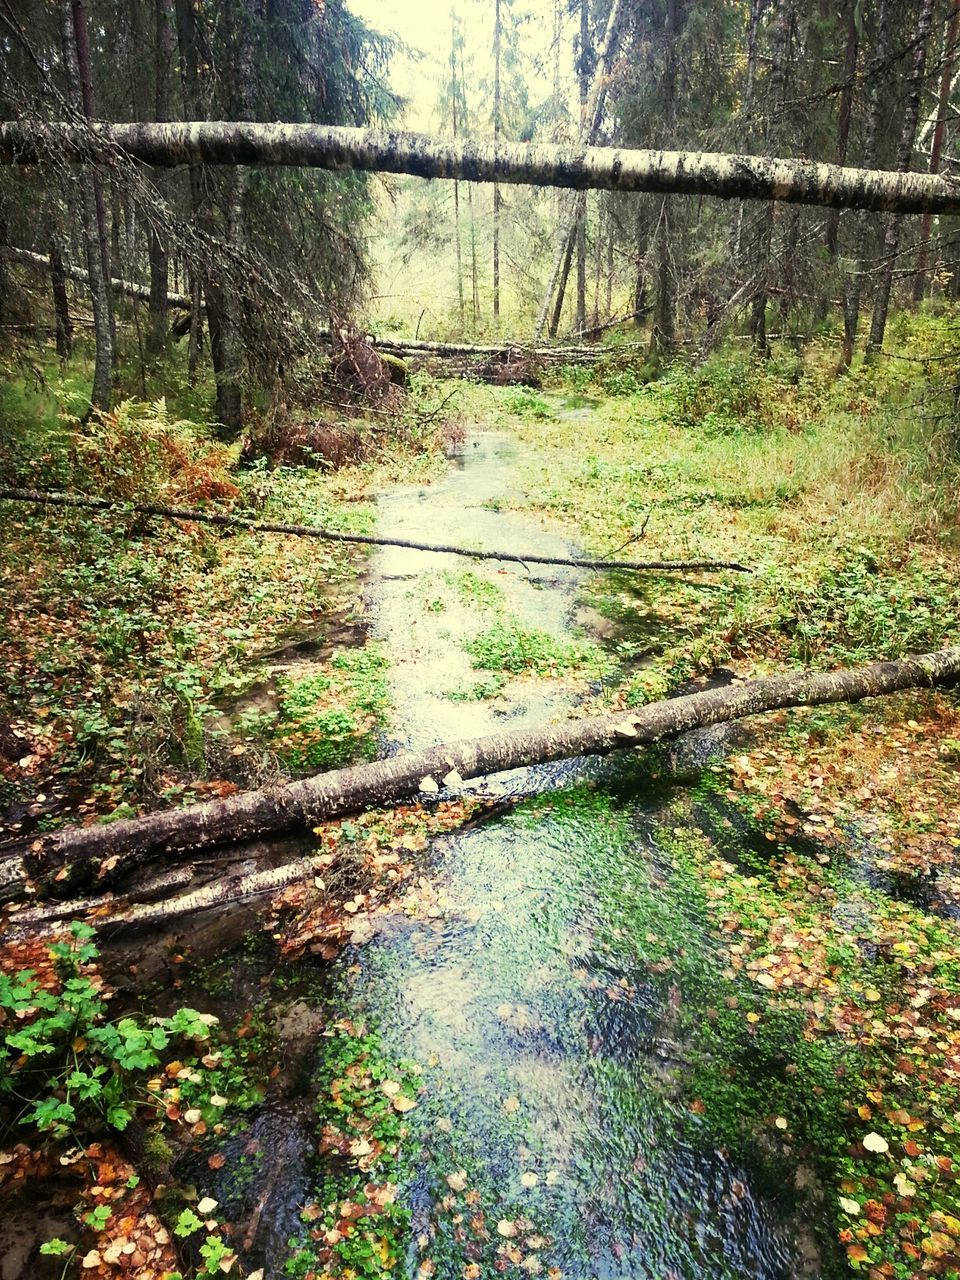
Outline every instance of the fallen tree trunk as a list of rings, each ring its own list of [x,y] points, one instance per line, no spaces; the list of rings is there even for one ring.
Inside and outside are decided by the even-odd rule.
[[[689,194],[895,212],[960,214],[960,184],[944,175],[859,169],[795,159],[725,153],[507,143],[438,139],[426,135],[307,124],[216,121],[79,125],[71,122],[24,121],[0,123],[0,163],[30,165],[46,161],[114,164],[124,157],[162,168],[193,164],[293,166],[402,173],[428,178],[669,194]]]
[[[423,543],[407,540],[341,532],[318,527],[267,522],[223,513],[165,505],[115,501],[84,495],[64,494],[8,487],[0,489],[0,500],[15,501],[43,505],[113,511],[117,513],[132,512],[163,518],[203,523],[258,532],[310,537],[338,543],[396,547],[441,554],[451,554],[473,559],[502,561],[526,566],[530,564],[551,565],[601,571],[613,570],[660,571],[729,571],[751,573],[751,569],[736,562],[708,560],[657,560],[641,561],[553,557],[496,550],[478,550],[450,545]]]
[[[11,246],[3,251],[14,261],[46,272],[50,272],[50,262],[48,257],[23,248]],[[115,293],[121,293],[138,301],[149,302],[151,288],[118,278],[112,278],[110,284]],[[63,276],[85,285],[89,284],[89,277],[86,270],[63,263]],[[167,307],[189,310],[192,300],[186,295],[166,293]]]
[[[569,721],[541,728],[445,743],[428,749],[179,809],[101,825],[42,834],[6,847],[0,867],[0,901],[29,895],[67,896],[87,884],[111,885],[151,860],[172,854],[305,828],[373,806],[391,805],[409,796],[487,774],[673,738],[690,730],[787,707],[854,701],[916,687],[928,687],[960,678],[959,646],[918,657],[823,674],[797,673],[752,681],[650,704],[638,710]]]
[[[434,342],[396,338],[380,338],[370,335],[369,339],[378,349],[403,354],[425,354],[441,356],[508,356],[512,354],[543,359],[594,358],[614,351],[637,348],[643,344],[624,344],[615,348],[577,345],[528,345],[520,344],[478,345],[462,343]]]

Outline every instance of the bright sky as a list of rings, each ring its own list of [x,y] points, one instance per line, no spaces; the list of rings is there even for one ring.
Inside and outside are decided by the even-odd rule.
[[[486,76],[492,63],[494,0],[407,0],[348,0],[350,9],[375,29],[398,36],[409,46],[422,52],[420,60],[399,56],[393,61],[392,80],[395,90],[412,101],[403,124],[409,128],[427,130],[435,123],[431,118],[449,55],[451,36],[451,12],[455,11],[463,21],[468,47],[472,53],[478,76]],[[552,65],[550,51],[553,38],[554,0],[515,0],[517,12],[531,16],[523,23],[524,41],[523,53],[532,71],[527,77],[533,97],[546,96],[550,90],[545,78],[539,85],[533,68],[536,59],[547,69]],[[564,77],[568,77],[572,58],[568,31],[564,37],[561,60]]]

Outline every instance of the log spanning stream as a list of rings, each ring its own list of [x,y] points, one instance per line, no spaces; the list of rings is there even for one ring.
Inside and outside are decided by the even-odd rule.
[[[444,906],[436,921],[398,920],[349,960],[360,967],[349,983],[355,1010],[374,1021],[395,1055],[435,1064],[424,1143],[431,1153],[411,1191],[415,1235],[437,1229],[435,1169],[466,1170],[470,1183],[496,1190],[490,1224],[525,1213],[537,1235],[553,1240],[541,1259],[571,1279],[749,1277],[755,1280],[822,1274],[811,1232],[798,1225],[796,1193],[775,1184],[771,1171],[699,1142],[681,1114],[673,1083],[688,1053],[680,1027],[682,1006],[705,995],[653,977],[636,953],[636,931],[692,939],[706,927],[669,895],[667,862],[656,846],[664,795],[645,794],[610,762],[547,765],[495,779],[497,790],[539,793],[553,808],[533,807],[440,841],[431,866]],[[398,746],[410,748],[561,714],[573,696],[556,681],[522,681],[507,698],[455,703],[444,693],[475,678],[459,641],[475,624],[470,610],[430,612],[423,589],[438,561],[420,553],[386,549],[376,559],[370,597],[392,662]],[[460,466],[439,487],[396,493],[382,502],[380,528],[392,534],[474,538],[481,545],[519,542],[554,555],[572,549],[528,516],[495,509],[514,485],[515,465],[507,440],[487,433],[468,443]],[[522,624],[571,640],[582,576],[569,568],[537,580],[512,567],[491,575]],[[436,1275],[455,1280],[471,1258],[454,1244]],[[417,1276],[413,1253],[405,1275]]]
[[[308,1235],[299,1211],[317,1197],[315,1084],[331,1042],[322,1032],[330,1015],[375,1029],[387,1061],[415,1060],[423,1068],[421,1099],[406,1116],[416,1150],[400,1193],[411,1214],[410,1248],[393,1273],[404,1280],[495,1276],[515,1229],[525,1262],[506,1262],[511,1276],[560,1274],[567,1280],[786,1280],[831,1274],[832,1211],[817,1189],[815,1172],[768,1140],[722,1144],[690,1107],[688,1073],[695,1060],[725,1075],[769,1071],[768,1063],[725,1059],[703,1039],[717,991],[718,964],[704,911],[673,872],[670,841],[695,810],[670,808],[684,788],[652,785],[628,762],[596,759],[539,766],[475,784],[485,794],[528,797],[503,815],[435,841],[421,858],[437,904],[429,913],[383,915],[371,940],[340,953],[310,990],[265,986],[262,957],[243,945],[223,956],[220,967],[170,998],[204,1000],[229,1019],[260,1003],[281,1033],[284,1070],[241,1130],[225,1135],[221,1170],[181,1163],[176,1175],[218,1201],[227,1220],[247,1225],[243,1266],[281,1278],[294,1240]],[[425,552],[385,546],[373,558],[365,596],[374,640],[387,650],[394,708],[387,752],[561,717],[583,691],[571,680],[529,677],[486,689],[464,646],[485,623],[479,600],[496,597],[499,614],[564,644],[580,641],[613,647],[621,637],[581,601],[586,575],[571,567],[529,574],[520,566],[487,564],[467,572]],[[508,510],[517,464],[506,437],[481,432],[438,485],[395,490],[381,498],[379,531],[391,536],[502,546],[516,543],[550,556],[577,550],[531,516]],[[170,949],[217,950],[261,925],[244,911],[196,918],[172,936],[120,942],[113,958],[163,975]],[[694,735],[693,755],[722,748],[723,728]],[[699,813],[698,822],[730,826],[729,816]],[[472,1190],[467,1210],[450,1187]]]

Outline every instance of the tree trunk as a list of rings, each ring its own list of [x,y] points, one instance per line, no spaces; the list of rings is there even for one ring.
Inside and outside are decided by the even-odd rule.
[[[557,285],[556,296],[552,315],[547,335],[552,338],[556,336],[559,330],[562,314],[566,286],[573,258],[576,238],[576,226],[574,226],[569,233],[562,263],[562,267]]]
[[[86,0],[71,0],[71,15],[82,111],[87,121],[92,122],[96,116],[88,26],[86,10]],[[103,280],[109,281],[112,273],[105,202],[100,174],[94,169],[92,176],[98,237],[101,257]],[[107,312],[111,336],[111,358],[115,352],[116,340],[115,318],[109,290],[106,295]]]
[[[493,193],[493,312],[494,326],[499,327],[500,311],[500,226],[501,204],[499,183],[494,178]],[[501,0],[495,0],[494,61],[494,147],[495,151],[500,147],[501,130]]]
[[[669,205],[668,197],[663,199],[654,239],[656,251],[657,273],[657,296],[650,342],[650,354],[655,357],[670,355],[676,344],[676,331],[673,292],[673,278],[671,258]]]
[[[740,113],[744,136],[749,139],[751,128],[753,104],[753,96],[759,47],[759,31],[762,14],[768,0],[751,0],[747,39],[747,51],[746,76],[742,109]],[[732,239],[733,262],[739,266],[741,255],[744,212],[744,203],[739,201],[737,208]]]
[[[606,278],[605,321],[610,321],[613,315],[613,301],[615,258],[615,229],[612,209],[608,197],[605,223],[606,235]]]
[[[195,268],[205,301],[210,342],[210,351],[216,382],[216,417],[221,435],[229,440],[240,433],[242,422],[242,402],[237,365],[237,353],[230,314],[229,281],[224,281],[222,270],[215,263],[205,260]],[[187,111],[197,111],[201,103],[197,38],[194,7],[190,0],[176,0],[175,9],[180,57],[181,83]],[[212,241],[214,234],[208,202],[204,200],[201,189],[200,156],[190,160],[189,177],[191,201],[194,217],[201,231]],[[231,184],[230,217],[236,200],[243,195],[238,169]],[[199,345],[198,336],[191,330],[191,356],[195,358]],[[158,125],[154,128],[179,127]],[[191,315],[198,315],[195,306]]]
[[[589,148],[597,134],[602,116],[607,84],[617,47],[624,0],[613,0],[602,46],[587,99],[582,107],[578,133],[578,148]],[[567,244],[570,237],[575,234],[580,211],[577,197],[569,203],[568,216],[563,224],[556,254],[546,290],[541,301],[535,332],[536,339],[542,335],[554,294],[564,288],[569,267]],[[586,188],[594,184],[579,181],[560,184]]]
[[[944,52],[938,98],[937,120],[934,128],[929,167],[930,174],[939,174],[945,136],[950,94],[956,60],[958,31],[960,31],[960,0],[953,1],[944,39]],[[922,300],[927,284],[928,242],[930,237],[932,220],[930,213],[925,213],[922,219],[920,233],[920,244],[912,297],[915,304]]]
[[[657,266],[657,300],[650,342],[650,353],[655,357],[670,355],[675,346],[676,333],[671,235],[670,200],[665,197],[662,201],[655,233],[655,254]],[[666,140],[671,141],[676,124],[676,87],[678,67],[678,44],[681,27],[680,0],[669,0],[666,13],[664,66],[661,90],[663,125]]]
[[[933,18],[934,0],[921,0],[914,42],[913,61],[908,79],[902,129],[897,158],[897,169],[902,171],[910,170],[919,114],[927,47]],[[867,360],[873,360],[882,348],[887,320],[895,260],[898,252],[903,220],[897,213],[890,213],[886,222],[880,271],[876,286],[870,332],[867,345]]]
[[[190,322],[188,345],[188,382],[192,387],[196,382],[199,354],[201,328],[201,318],[203,310],[202,291],[199,273],[192,266],[189,275],[191,289]]]
[[[159,224],[159,220],[153,220],[149,230],[149,253],[150,283],[148,349],[153,356],[164,349],[167,338],[166,298],[169,284],[169,263],[165,232]],[[155,0],[155,38],[156,50],[154,115],[157,122],[166,122],[170,116],[169,95],[173,53],[173,38],[171,0]],[[153,178],[162,202],[168,183],[158,175]]]
[[[10,313],[10,282],[7,270],[7,260],[5,251],[8,243],[8,225],[6,203],[0,195],[0,326],[6,324]],[[1,342],[4,335],[0,335]]]
[[[650,704],[638,710],[564,722],[536,729],[464,740],[210,802],[108,824],[43,833],[7,847],[0,868],[0,898],[24,897],[29,877],[41,896],[65,896],[87,884],[111,885],[149,861],[169,854],[301,829],[372,806],[393,804],[411,795],[480,776],[551,761],[668,740],[691,730],[788,707],[852,701],[956,680],[960,675],[960,647],[918,657],[823,674],[797,673],[752,681]]]
[[[582,333],[586,326],[586,268],[587,246],[586,228],[588,207],[586,191],[578,196],[576,215],[576,265],[577,271],[575,319],[574,326],[577,333]],[[581,120],[585,116],[589,95],[589,58],[590,40],[589,17],[589,0],[580,0],[580,41],[578,74]]]
[[[601,147],[566,148],[547,144],[490,143],[444,140],[416,134],[385,134],[370,130],[306,124],[202,121],[155,124],[94,124],[89,131],[65,122],[5,122],[0,125],[0,164],[33,165],[52,159],[85,164],[93,157],[116,160],[117,147],[143,163],[173,167],[201,164],[308,167],[412,174],[420,177],[570,188],[684,194],[896,212],[960,214],[960,193],[955,184],[938,175],[857,169],[779,157]]]
[[[121,293],[137,301],[149,303],[151,296],[150,288],[123,279],[113,278],[109,284],[114,293]],[[46,272],[50,267],[49,257],[15,246],[10,246],[6,252],[11,259]],[[60,263],[65,279],[70,279],[86,285],[90,283],[89,273],[81,268]],[[189,295],[167,292],[164,296],[164,306],[172,308],[188,309],[192,303]]]
[[[853,109],[859,49],[858,0],[846,0],[846,19],[847,27],[843,68],[843,86],[839,96],[835,161],[839,167],[846,163]],[[829,258],[833,260],[837,258],[839,239],[840,211],[835,208],[828,213],[825,234],[825,246]]]
[[[72,326],[70,318],[66,285],[66,278],[59,243],[56,237],[51,237],[49,254],[49,264],[55,319],[56,349],[60,361],[66,361],[70,357],[72,350]]]
[[[587,243],[586,229],[587,217],[587,192],[581,192],[577,198],[576,229],[575,235],[576,253],[576,296],[574,330],[576,334],[580,334],[586,326],[586,277]]]
[[[455,242],[458,308],[460,334],[465,331],[465,300],[463,274],[459,181],[455,179],[453,185]],[[456,51],[457,52],[455,15],[452,20],[450,68],[450,83],[452,130],[454,140],[458,137],[458,93]]]
[[[349,534],[314,526],[265,522],[228,514],[159,504],[133,503],[119,504],[109,499],[28,489],[0,487],[0,500],[76,509],[110,510],[122,505],[125,510],[173,520],[186,520],[220,527],[314,538],[337,543],[371,546],[391,546],[443,554],[452,554],[476,560],[500,561],[522,565],[537,564],[595,570],[710,571],[729,570],[748,574],[752,571],[736,562],[703,560],[666,561],[633,561],[568,557],[553,557],[502,550],[479,550],[451,545],[424,543],[373,535]]]
[[[100,216],[102,212],[102,192],[95,169],[84,169],[79,180],[83,228],[83,238],[94,323],[95,345],[95,360],[91,400],[92,409],[109,410],[112,400],[113,333],[109,291],[107,287],[108,273],[103,269],[106,253],[105,225]],[[80,109],[85,109],[83,83],[78,61],[74,7],[70,0],[60,0],[61,32],[69,93]]]
[[[766,140],[768,148],[775,150],[775,135],[780,134],[783,128],[782,115],[785,103],[786,70],[789,57],[792,17],[792,0],[776,0],[776,21],[770,83],[769,107]],[[758,237],[758,252],[755,271],[755,288],[751,308],[750,330],[756,350],[762,355],[770,354],[766,330],[766,312],[770,282],[770,264],[776,209],[775,201],[771,201],[761,215]],[[778,121],[775,127],[771,121]]]
[[[841,361],[842,368],[850,368],[855,350],[859,320],[864,276],[866,271],[866,251],[869,228],[869,222],[865,211],[861,210],[856,219],[851,274],[844,291],[844,334]],[[877,145],[882,107],[883,85],[881,74],[888,58],[889,32],[889,17],[888,0],[879,0],[877,19],[875,56],[870,80],[871,92],[867,117],[863,151],[864,166],[871,168],[876,163]]]

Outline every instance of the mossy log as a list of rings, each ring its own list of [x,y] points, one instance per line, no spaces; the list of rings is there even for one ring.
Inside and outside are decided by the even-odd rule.
[[[46,833],[0,850],[0,900],[34,895],[68,897],[84,886],[111,886],[148,862],[184,852],[303,829],[374,806],[389,806],[421,791],[435,791],[442,785],[522,767],[669,740],[691,730],[788,707],[855,701],[912,688],[922,688],[960,680],[960,646],[917,657],[826,673],[801,672],[746,682],[654,703],[638,709],[514,732],[467,739],[200,804],[108,824]],[[192,910],[225,900],[194,892]],[[263,883],[276,886],[277,877],[267,872]],[[151,911],[152,919],[163,917],[163,908]]]

